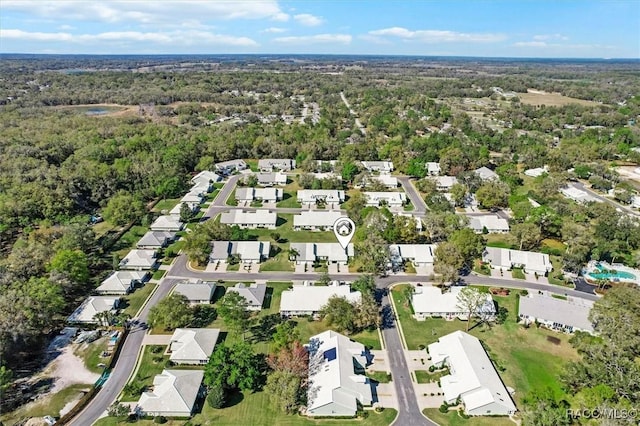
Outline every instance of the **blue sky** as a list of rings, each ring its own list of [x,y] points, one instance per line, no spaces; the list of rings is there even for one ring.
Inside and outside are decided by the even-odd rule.
[[[0,0],[0,52],[41,53],[134,54],[298,53],[434,55],[516,57],[640,58],[640,0],[536,0],[468,1],[446,0],[316,0],[294,1],[258,0],[243,1],[209,0],[53,0]]]

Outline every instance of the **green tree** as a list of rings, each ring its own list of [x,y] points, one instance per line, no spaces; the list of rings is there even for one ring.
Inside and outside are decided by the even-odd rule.
[[[180,216],[180,221],[186,223],[190,222],[195,216],[196,215],[194,210],[186,203],[182,203],[180,209],[179,218]]]
[[[494,209],[505,207],[508,205],[508,199],[510,192],[509,186],[502,182],[498,181],[491,181],[485,183],[477,190],[476,195],[478,202],[483,208]]]
[[[320,285],[324,285],[324,286],[328,285],[331,281],[331,277],[330,276],[327,272],[323,272],[318,278],[316,282]]]
[[[200,228],[185,235],[183,239],[184,243],[183,248],[184,253],[185,253],[190,261],[195,263],[200,266],[206,265],[208,263],[210,254],[212,249],[211,242],[212,241],[206,233],[200,232]]]
[[[459,253],[463,256],[465,265],[472,267],[474,259],[481,257],[485,247],[486,242],[482,235],[475,234],[470,228],[464,228],[463,229],[457,230],[450,234],[449,239],[450,243],[457,247]]]
[[[537,248],[542,239],[542,235],[539,226],[533,223],[524,222],[526,223],[517,223],[512,225],[509,236],[511,241],[517,246],[519,250],[531,250]]]
[[[458,183],[451,186],[450,192],[452,199],[457,207],[463,207],[468,196],[468,189],[465,185]]]
[[[296,326],[296,322],[292,320],[288,320],[279,324],[275,327],[275,331],[272,336],[272,345],[273,351],[278,351],[283,348],[289,348],[294,342],[300,338],[300,333]]]
[[[362,330],[380,326],[381,322],[380,309],[372,293],[363,293],[360,302],[355,305],[354,327],[354,331]]]
[[[220,300],[218,303],[218,313],[228,327],[235,332],[238,333],[242,332],[244,337],[244,330],[247,328],[249,320],[249,311],[247,310],[248,304],[247,300],[239,293],[235,291],[228,291]]]
[[[481,308],[487,300],[486,295],[482,293],[475,288],[471,287],[463,287],[457,295],[456,307],[467,314],[467,325],[466,330],[469,331],[471,319],[473,315],[477,315]]]
[[[522,422],[523,426],[562,426],[572,424],[572,420],[568,415],[569,404],[565,400],[557,401],[553,395],[553,392],[548,389],[546,391],[534,393],[533,395],[528,395],[525,399],[525,408],[523,414],[523,418]]]
[[[265,391],[269,396],[272,403],[286,413],[291,414],[295,413],[300,404],[301,396],[301,379],[294,374],[283,371],[275,371],[268,376]]]
[[[368,238],[361,242],[356,244],[356,254],[357,258],[362,265],[362,268],[365,273],[372,274],[382,274],[386,272],[390,258],[388,246],[379,234],[373,232]]]
[[[206,400],[210,407],[218,409],[223,408],[226,401],[226,394],[224,388],[221,386],[215,386],[207,389],[207,396]]]
[[[256,355],[249,344],[242,342],[231,346],[221,345],[217,345],[205,369],[204,378],[204,382],[209,388],[220,387],[226,390],[234,390],[239,389],[245,391],[255,391],[259,389],[262,384],[265,370],[265,365],[264,358],[260,355]]]
[[[355,280],[351,284],[351,289],[354,291],[360,291],[363,295],[366,294],[375,295],[376,285],[374,276],[370,274],[365,274],[360,276]]]
[[[113,417],[124,417],[128,415],[130,411],[130,407],[121,403],[118,401],[114,401],[109,407],[107,411],[108,416]]]
[[[440,275],[440,279],[442,283],[450,283],[454,282],[458,279],[460,270],[464,264],[465,260],[457,245],[450,242],[445,242],[438,244],[435,250],[434,272]]]
[[[358,172],[358,167],[352,162],[345,162],[342,166],[342,179],[347,182],[351,182]]]
[[[102,213],[105,219],[117,226],[123,226],[133,222],[139,221],[147,212],[143,202],[135,196],[127,192],[121,191],[110,198]]]
[[[365,196],[360,192],[354,192],[351,196],[344,204],[343,206],[347,213],[348,217],[352,219],[356,225],[361,225],[364,219],[362,215],[362,210],[366,207],[367,201]]]
[[[172,330],[176,328],[188,326],[194,320],[194,312],[189,303],[188,299],[184,295],[175,293],[164,298],[154,306],[150,310],[148,319],[148,323],[153,327],[162,325],[166,330]]]
[[[426,175],[425,162],[419,159],[412,159],[409,163],[406,169],[406,174],[413,177],[422,178]]]
[[[352,304],[344,297],[332,296],[327,302],[327,304],[322,307],[319,313],[320,317],[330,326],[334,326],[338,331],[352,333],[356,328],[355,320],[356,312],[356,307]]]
[[[49,267],[50,271],[56,271],[63,274],[75,283],[82,284],[88,283],[90,272],[89,274],[88,260],[85,254],[79,250],[60,250],[55,254],[50,263]]]
[[[13,373],[10,369],[3,365],[0,365],[0,397],[2,397],[4,393],[8,388],[11,384],[13,379]]]

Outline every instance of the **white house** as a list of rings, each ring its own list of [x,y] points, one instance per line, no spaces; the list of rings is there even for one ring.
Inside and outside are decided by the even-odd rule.
[[[544,275],[553,270],[553,267],[548,254],[492,247],[486,247],[483,253],[483,262],[489,263],[492,268],[508,270],[514,267],[521,267],[528,273],[536,273],[540,275]]]
[[[196,190],[197,191],[193,191],[189,192],[182,197],[179,204],[185,203],[190,204],[200,204],[204,201],[205,197],[200,191]]]
[[[434,262],[434,254],[436,245],[432,244],[393,244],[389,246],[390,259],[392,264],[398,267],[406,261],[410,261],[414,266],[418,267],[429,268],[431,274]]]
[[[335,296],[340,297],[345,297],[349,302],[354,303],[360,302],[362,294],[358,291],[351,291],[350,285],[341,285],[317,286],[304,284],[306,285],[295,285],[290,289],[284,290],[281,295],[280,312],[282,316],[292,316],[315,315],[325,306],[330,298]]]
[[[184,223],[180,221],[179,217],[172,215],[160,215],[150,226],[151,231],[170,231],[177,232],[183,230]]]
[[[244,160],[236,159],[237,160],[232,160],[221,162],[215,164],[216,172],[217,172],[223,175],[227,175],[247,169],[248,167]]]
[[[194,186],[193,190],[195,186],[199,186],[205,188],[207,188],[207,192],[210,192],[212,189],[212,183],[216,183],[222,181],[223,177],[214,172],[210,171],[202,171],[197,174],[191,178],[191,182]]]
[[[299,214],[293,217],[293,229],[297,231],[302,230],[325,231],[333,230],[333,226],[337,219],[344,217],[344,214],[338,211],[314,210],[310,211],[303,211]]]
[[[376,207],[380,206],[399,207],[403,206],[407,202],[406,194],[402,192],[362,192],[367,201],[367,206],[371,206]]]
[[[164,247],[170,243],[175,237],[177,233],[170,231],[148,231],[140,239],[135,246],[139,249],[149,249],[156,250],[160,248]]]
[[[454,184],[458,183],[457,177],[452,176],[438,176],[440,175],[429,178],[435,182],[436,188],[439,191],[449,191]]]
[[[499,179],[499,176],[492,170],[488,168],[483,166],[483,167],[476,169],[475,172],[480,178],[481,180],[486,181],[495,180]]]
[[[172,336],[167,351],[170,355],[170,360],[177,364],[203,365],[207,363],[214,349],[218,339],[220,331],[219,329],[205,328],[176,328]]]
[[[345,192],[342,190],[299,190],[297,193],[297,201],[304,205],[310,205],[322,202],[332,206],[338,204],[345,202]]]
[[[268,210],[260,209],[253,211],[233,210],[222,212],[220,222],[229,225],[237,225],[241,228],[252,229],[258,228],[275,229],[277,222],[277,214]]]
[[[545,165],[543,168],[534,168],[525,170],[524,173],[527,176],[532,177],[536,177],[540,176],[544,174],[548,174],[548,166]]]
[[[242,283],[238,283],[233,287],[229,287],[226,289],[226,293],[235,292],[244,297],[248,304],[247,310],[254,311],[260,311],[263,305],[267,288],[266,282],[256,282],[249,285]]]
[[[137,271],[154,269],[157,263],[156,252],[155,250],[139,250],[131,250],[121,261],[119,265],[120,269],[127,270],[139,270]]]
[[[437,162],[426,162],[425,167],[426,171],[429,176],[438,176],[441,172],[441,168],[439,163]]]
[[[359,403],[364,406],[370,406],[373,400],[370,380],[364,375],[364,370],[368,363],[367,351],[363,345],[331,330],[326,331],[311,337],[307,346],[309,353],[309,379],[307,409],[307,416],[355,416]]]
[[[413,221],[415,225],[415,229],[420,232],[423,230],[423,224],[422,219],[418,216],[414,216],[413,214],[406,212],[401,212],[396,211],[392,212],[394,216],[398,216],[407,217],[413,219]]]
[[[183,204],[186,204],[192,213],[197,213],[200,208],[200,203],[190,202],[186,203],[180,202],[174,206],[169,212],[169,215],[174,216],[178,218],[180,216]]]
[[[461,331],[456,331],[447,335],[440,337],[438,341],[428,345],[428,351],[434,365],[439,366],[449,366],[450,374],[441,378],[440,382],[445,401],[450,404],[455,404],[459,397],[464,406],[465,414],[470,415],[511,415],[517,411],[515,404],[479,340],[475,337]]]
[[[210,256],[210,262],[226,262],[232,255],[239,255],[242,263],[259,263],[268,258],[270,250],[270,242],[266,241],[212,241],[212,250]]]
[[[576,202],[581,204],[585,204],[591,202],[602,202],[602,200],[572,185],[568,185],[567,187],[560,189],[560,192],[566,197]]]
[[[466,312],[458,306],[458,295],[463,287],[458,287],[452,286],[449,291],[443,293],[440,288],[432,286],[423,286],[419,287],[415,287],[411,302],[416,320],[423,321],[429,317],[443,317],[449,320],[456,318],[463,320],[467,319],[468,312]],[[486,293],[486,298],[484,302],[472,316],[481,316],[487,320],[494,320],[496,312],[495,305],[490,294]]]
[[[99,321],[95,318],[96,314],[104,312],[116,312],[119,306],[120,298],[116,296],[90,296],[84,300],[80,306],[67,318],[68,322],[73,323],[98,323]]]
[[[277,172],[269,172],[267,173],[259,173],[256,175],[258,183],[258,185],[263,186],[272,186],[276,185],[283,186],[287,184],[287,177],[285,174]]]
[[[125,295],[132,291],[138,285],[146,281],[148,277],[148,271],[113,271],[106,279],[101,282],[100,286],[95,289],[96,293],[103,295]]]
[[[594,333],[593,323],[588,318],[590,311],[595,302],[589,300],[567,296],[558,296],[554,297],[551,293],[539,291],[538,292],[530,291],[528,295],[520,297],[519,301],[518,312],[519,318],[526,324],[538,322],[541,323],[548,328],[569,333],[577,331],[582,331]]]
[[[363,167],[367,170],[371,172],[375,172],[388,173],[392,172],[394,169],[393,163],[389,161],[362,161],[361,163]]]
[[[507,220],[496,215],[475,215],[473,216],[468,216],[469,220],[469,226],[475,233],[482,234],[486,228],[488,233],[507,233],[510,229],[509,224]]]
[[[197,399],[205,395],[201,386],[204,375],[204,370],[190,369],[184,370],[164,370],[161,374],[154,376],[152,390],[144,392],[139,399],[136,409],[139,413],[148,416],[189,417],[193,414],[194,407]]]
[[[295,160],[291,159],[260,159],[258,162],[258,168],[263,172],[270,172],[274,170],[289,171],[295,169],[296,165]]]
[[[172,292],[185,296],[191,305],[206,304],[210,304],[214,294],[216,287],[215,283],[211,282],[206,282],[198,280],[193,281],[185,281],[177,283]]]
[[[374,175],[366,177],[366,183],[365,185],[374,180],[377,181],[389,189],[393,189],[397,188],[399,183],[397,178],[388,174],[381,174],[379,175]]]
[[[347,265],[349,258],[354,257],[354,248],[353,244],[348,244],[346,250],[338,243],[290,243],[290,250],[294,250],[298,253],[295,257],[297,264],[311,264],[324,261],[330,264],[334,264]]]
[[[237,188],[235,194],[236,200],[240,203],[249,203],[256,200],[268,203],[274,203],[283,199],[283,190],[279,188],[253,188],[249,187],[247,188]]]

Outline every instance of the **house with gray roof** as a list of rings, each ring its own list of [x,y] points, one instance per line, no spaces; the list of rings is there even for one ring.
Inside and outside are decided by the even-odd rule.
[[[185,296],[191,305],[204,304],[210,304],[214,294],[216,286],[216,284],[212,282],[207,282],[199,280],[193,281],[184,281],[176,284],[173,290],[174,293],[180,294]]]
[[[205,328],[176,328],[172,336],[167,351],[170,356],[170,360],[176,364],[203,365],[207,363],[217,343],[220,331],[219,329]]]
[[[254,188],[248,187],[246,188],[236,188],[235,197],[238,203],[249,203],[253,201],[261,201],[267,203],[274,203],[283,199],[283,190],[280,188]]]
[[[484,166],[475,170],[475,174],[479,176],[481,180],[485,181],[498,180],[499,176],[492,170]]]
[[[438,191],[449,191],[453,185],[459,182],[455,176],[448,176],[444,175],[444,176],[437,175],[429,178],[434,182]]]
[[[292,159],[260,159],[258,162],[258,168],[263,172],[270,172],[274,170],[284,171],[288,171],[292,170],[296,168],[296,161]]]
[[[402,263],[409,260],[415,267],[433,267],[435,250],[437,246],[434,244],[393,244],[389,246],[390,259],[392,263]]]
[[[510,231],[509,222],[505,219],[493,214],[489,214],[485,215],[472,215],[467,216],[469,219],[469,226],[475,233],[480,234],[486,230],[489,233],[506,233]]]
[[[402,192],[362,192],[367,201],[367,206],[377,207],[381,206],[396,207],[400,207],[404,205],[407,201],[406,194]]]
[[[589,319],[589,314],[594,304],[594,301],[568,296],[555,296],[551,292],[537,291],[530,291],[527,296],[521,296],[519,300],[518,313],[520,320],[527,324],[538,322],[547,328],[554,330],[570,333],[577,331],[582,331],[594,334],[594,329],[593,324]]]
[[[169,216],[170,215],[174,216],[179,219],[182,209],[182,205],[186,205],[192,213],[196,213],[199,211],[200,207],[200,203],[188,202],[180,202],[174,206],[169,212]]]
[[[456,331],[440,338],[428,346],[428,352],[434,365],[439,366],[448,366],[451,373],[440,378],[440,384],[444,394],[444,399],[448,404],[455,405],[459,399],[464,407],[464,411],[467,415],[474,416],[499,415],[506,416],[514,414],[517,410],[511,396],[479,340],[473,336],[461,331]]]
[[[204,375],[204,370],[191,369],[179,370],[172,370],[164,369],[161,374],[155,376],[153,380],[153,384],[148,391],[142,393],[138,401],[136,408],[136,412],[146,416],[189,417],[193,414],[196,401],[205,394],[202,382]]]
[[[266,209],[260,209],[253,211],[247,211],[234,209],[229,211],[222,212],[220,222],[232,226],[237,224],[240,228],[249,229],[263,228],[270,229],[275,229],[277,222],[277,214]]]
[[[425,286],[415,287],[415,290],[411,297],[411,303],[416,320],[423,321],[427,318],[432,317],[442,317],[448,320],[456,318],[463,320],[467,320],[468,312],[458,306],[458,296],[463,287],[453,286],[448,290],[444,291],[437,286]],[[486,293],[483,302],[472,315],[475,317],[480,317],[484,320],[491,320],[495,319],[496,310],[494,302],[490,293]]]
[[[138,270],[138,271],[155,269],[157,265],[157,254],[155,250],[139,250],[132,250],[119,262],[119,268],[123,270]]]
[[[256,174],[258,185],[265,187],[272,186],[283,186],[287,184],[287,177],[285,174],[278,172],[268,172],[266,173],[258,173]]]
[[[364,168],[369,171],[372,172],[391,173],[394,169],[394,164],[390,161],[362,161],[361,163]]]
[[[335,296],[346,298],[349,302],[356,303],[361,301],[361,293],[358,291],[352,291],[349,284],[341,285],[336,281],[335,283],[327,286],[315,286],[306,282],[302,285],[294,285],[289,289],[283,291],[281,295],[280,313],[283,317],[296,316],[309,316],[316,315],[327,303],[330,298]]]
[[[312,264],[316,262],[326,262],[330,264],[335,264],[346,265],[349,259],[354,256],[354,245],[349,243],[345,250],[339,243],[291,243],[289,249],[296,252],[295,260],[297,264]]]
[[[437,162],[426,162],[425,167],[428,176],[438,176],[441,172],[441,168],[439,163]]]
[[[248,167],[245,161],[241,159],[235,159],[237,160],[232,160],[216,163],[215,166],[216,172],[224,176],[226,176],[247,169]]]
[[[244,283],[239,283],[232,287],[226,288],[226,293],[235,292],[244,297],[248,304],[247,310],[254,311],[260,311],[263,305],[267,288],[266,282],[256,282],[248,285]]]
[[[149,249],[156,250],[164,247],[174,240],[176,233],[171,231],[148,231],[140,239],[135,246],[139,249]]]
[[[293,229],[296,231],[304,230],[319,231],[333,231],[333,226],[337,219],[345,216],[346,215],[339,211],[315,210],[311,210],[309,211],[303,211],[299,214],[293,216]]]
[[[219,182],[223,180],[222,176],[214,172],[206,170],[208,171],[202,171],[197,174],[191,178],[191,182],[194,186],[193,190],[197,186],[206,189],[206,192],[211,192],[213,188],[213,183]]]
[[[536,273],[543,276],[554,269],[548,254],[542,253],[493,247],[486,247],[482,258],[483,262],[488,263],[494,269],[498,269],[509,270],[514,267],[519,268],[523,268],[526,273]]]
[[[180,221],[179,216],[173,215],[161,215],[151,224],[149,228],[153,231],[170,231],[177,232],[182,230],[184,226],[184,223]]]
[[[324,190],[320,189],[318,190],[301,190],[297,191],[297,201],[304,205],[314,205],[320,203],[324,203],[333,207],[345,201],[345,191],[341,190]]]
[[[230,257],[238,254],[242,263],[259,263],[267,259],[268,259],[270,251],[270,242],[266,241],[212,241],[212,250],[210,256],[210,262],[227,262]]]
[[[309,379],[307,409],[307,415],[312,417],[319,416],[355,416],[359,404],[363,406],[370,406],[373,401],[371,383],[364,373],[368,362],[367,350],[363,345],[331,330],[326,331],[311,337],[307,346],[309,353]]]
[[[147,271],[113,271],[106,279],[101,282],[100,286],[95,289],[96,293],[103,295],[124,295],[134,290],[136,286],[142,284],[147,280],[149,275]]]
[[[120,302],[120,297],[114,296],[88,296],[82,303],[67,319],[68,322],[73,323],[83,323],[96,324],[100,322],[95,316],[103,312],[117,312]]]

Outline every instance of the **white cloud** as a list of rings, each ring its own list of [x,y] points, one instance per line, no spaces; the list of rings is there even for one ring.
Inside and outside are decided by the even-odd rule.
[[[256,47],[258,43],[247,37],[239,37],[194,30],[187,31],[153,32],[123,31],[106,32],[95,34],[73,34],[66,32],[47,33],[43,32],[29,32],[17,29],[0,29],[0,38],[7,40],[14,40],[48,42],[65,42],[83,44],[98,42],[146,42],[166,46],[171,46],[214,45],[229,45],[239,47]]]
[[[249,1],[245,0],[217,0],[213,1],[187,0],[167,0],[151,2],[142,0],[121,1],[117,0],[84,1],[74,0],[2,0],[3,10],[13,10],[44,17],[54,20],[59,19],[70,21],[75,20],[93,22],[106,22],[110,23],[131,21],[146,24],[172,22],[184,20],[197,20],[201,21],[241,19],[272,19],[278,21],[286,21],[290,16],[282,11],[276,0]]]
[[[63,31],[67,31],[75,29],[76,28],[70,25],[60,25],[58,28],[58,29]]]
[[[560,34],[556,33],[557,34],[550,34],[534,35],[533,38],[534,41],[539,41],[558,40],[567,41],[569,38]]]
[[[274,42],[286,44],[308,44],[329,43],[333,43],[350,44],[352,40],[352,36],[345,34],[316,34],[318,35],[302,36],[297,36],[281,37],[273,39]]]
[[[315,16],[310,14],[302,13],[304,14],[297,14],[293,16],[294,20],[302,25],[307,26],[313,27],[314,26],[318,26],[324,23],[324,20],[320,17]]]
[[[288,29],[277,27],[270,27],[260,31],[263,33],[283,33],[289,30],[286,30]]]
[[[502,34],[492,33],[466,33],[444,30],[417,30],[413,31],[402,27],[392,27],[368,32],[369,35],[378,36],[394,37],[409,41],[417,41],[427,43],[459,42],[480,43],[491,43],[505,40],[506,36]]]
[[[554,43],[549,43],[545,41],[533,40],[535,41],[524,41],[513,43],[513,46],[518,47],[531,48],[555,50],[561,50],[565,51],[576,50],[611,50],[617,48],[614,46],[598,44],[576,44]]]
[[[357,38],[366,42],[381,45],[392,45],[393,43],[389,40],[383,37],[367,34],[362,34],[357,37]]]
[[[514,46],[519,47],[545,47],[549,45],[546,42],[542,41],[527,41],[525,42],[518,42],[514,43]]]

